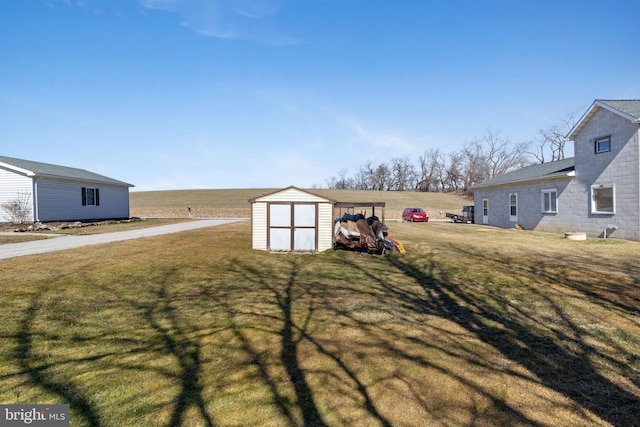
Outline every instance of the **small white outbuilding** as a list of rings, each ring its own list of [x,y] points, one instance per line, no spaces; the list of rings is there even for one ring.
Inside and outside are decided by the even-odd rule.
[[[333,208],[335,201],[292,186],[267,194],[248,200],[251,204],[252,249],[272,251],[297,251],[302,252],[323,251],[333,247]]]

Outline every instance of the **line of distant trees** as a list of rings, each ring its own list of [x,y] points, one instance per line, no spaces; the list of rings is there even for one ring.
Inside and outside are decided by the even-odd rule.
[[[347,169],[340,170],[337,176],[330,177],[326,183],[329,189],[393,191],[415,190],[425,192],[466,192],[473,185],[531,164],[565,159],[565,134],[574,126],[576,113],[572,113],[565,119],[547,129],[541,130],[535,140],[528,142],[513,143],[498,130],[488,129],[477,139],[464,145],[462,150],[446,153],[437,148],[428,149],[414,162],[408,157],[394,158],[379,164],[369,161],[359,167],[358,171],[350,175]]]

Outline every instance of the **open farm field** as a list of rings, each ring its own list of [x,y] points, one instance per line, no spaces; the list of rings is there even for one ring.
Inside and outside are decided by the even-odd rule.
[[[390,223],[390,233],[407,247],[406,255],[368,256],[332,250],[317,254],[274,254],[251,250],[249,221],[188,232],[0,261],[0,401],[4,403],[70,403],[74,426],[637,426],[640,403],[640,243],[592,238],[578,243],[550,234],[438,222],[424,224]]]
[[[199,217],[221,217],[244,218],[250,217],[250,208],[249,199],[273,192],[279,189],[211,189],[207,190],[179,190],[135,192],[130,193],[130,208],[132,216],[145,217],[183,217],[188,215],[188,206],[192,207],[192,216]],[[459,212],[463,205],[473,204],[472,200],[455,194],[449,193],[401,192],[377,191],[332,190],[312,189],[307,191],[341,202],[386,202],[385,214],[387,219],[400,219],[402,210],[406,207],[416,206],[425,209],[429,214],[431,218],[444,218],[447,211]]]

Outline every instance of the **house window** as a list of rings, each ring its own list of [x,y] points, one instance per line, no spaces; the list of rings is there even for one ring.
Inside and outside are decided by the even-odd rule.
[[[595,185],[591,187],[591,210],[592,214],[615,214],[615,186],[611,184],[609,185]]]
[[[542,213],[557,213],[557,189],[545,189],[541,191],[542,198],[541,209]]]
[[[605,152],[609,152],[611,150],[611,146],[610,137],[604,137],[595,140],[595,152],[596,154]]]
[[[483,205],[482,218],[482,222],[483,224],[487,224],[489,223],[488,212],[489,208],[488,207],[489,204],[488,199],[483,199],[482,203]]]
[[[509,194],[509,209],[510,221],[517,221],[518,219],[517,212],[518,214],[517,197],[517,193],[513,193]]]
[[[99,206],[100,203],[99,198],[99,188],[82,187],[81,192],[82,190],[82,206]]]

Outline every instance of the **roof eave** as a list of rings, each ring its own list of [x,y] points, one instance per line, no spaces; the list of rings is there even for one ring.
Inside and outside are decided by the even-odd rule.
[[[132,184],[116,180],[114,181],[109,181],[101,180],[86,178],[77,178],[58,175],[44,174],[37,174],[33,173],[31,176],[35,179],[44,178],[48,178],[62,180],[67,181],[82,182],[99,184],[104,185],[110,185],[126,187],[136,187]]]
[[[490,188],[494,188],[513,185],[516,184],[536,182],[549,180],[556,179],[571,178],[575,177],[575,170],[566,173],[546,175],[547,176],[532,178],[511,181],[493,184],[484,185],[481,183],[470,187],[470,190]]]
[[[0,163],[0,167],[4,167],[11,170],[24,174],[24,175],[32,177],[36,175],[34,172],[26,169],[20,168],[16,166],[7,163],[1,162]]]

